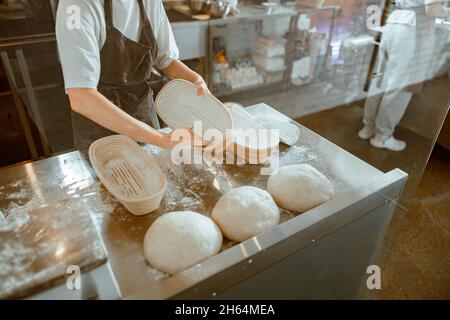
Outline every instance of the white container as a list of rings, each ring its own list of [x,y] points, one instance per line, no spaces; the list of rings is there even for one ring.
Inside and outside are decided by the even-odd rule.
[[[258,37],[253,43],[252,50],[254,53],[266,58],[271,58],[281,56],[285,56],[286,50],[286,40],[281,38],[263,37]]]
[[[278,136],[271,134],[269,130],[258,124],[253,118],[253,116],[248,113],[241,107],[235,104],[231,105],[231,111],[233,118],[234,128],[233,145],[229,148],[233,147],[233,152],[242,160],[248,163],[255,164],[265,163],[275,152],[280,142]],[[252,137],[246,134],[246,130],[252,130],[257,138],[253,141],[246,141],[245,137]],[[268,135],[260,134],[260,133],[266,133]]]
[[[253,63],[257,66],[265,70],[266,71],[280,71],[285,69],[285,61],[284,57],[281,57],[267,58],[258,54],[253,54],[252,57]]]

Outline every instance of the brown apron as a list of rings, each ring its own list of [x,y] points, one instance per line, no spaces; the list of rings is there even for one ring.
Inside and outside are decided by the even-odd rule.
[[[158,51],[157,43],[150,23],[144,8],[142,0],[138,0],[140,10],[141,30],[139,42],[132,41],[126,37],[117,29],[113,25],[113,15],[112,0],[104,0],[106,31],[106,37],[104,45],[100,52],[101,72],[97,90],[118,107],[137,119],[149,124],[155,129],[159,129],[159,122],[153,107],[153,92],[149,84],[152,69],[155,63]],[[72,121],[75,149],[86,150],[92,142],[103,137],[114,134],[113,132],[96,124],[78,113],[72,112]]]

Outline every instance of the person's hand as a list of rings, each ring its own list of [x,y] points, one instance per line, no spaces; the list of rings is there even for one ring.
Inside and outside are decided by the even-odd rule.
[[[202,140],[202,137],[197,137],[194,132],[193,128],[189,128],[185,129],[177,129],[169,133],[162,133],[160,146],[165,149],[169,150],[173,148],[180,143],[184,143],[188,142],[195,146],[202,147],[207,146],[209,142]]]
[[[206,92],[209,93],[209,90],[206,83],[203,78],[199,77],[198,77],[196,81],[192,82],[197,86],[197,95],[201,96],[202,94]]]
[[[161,139],[159,145],[161,148],[169,150],[173,148],[177,143],[178,145],[178,141],[174,141],[172,138],[172,134],[170,133],[162,133],[161,135]]]
[[[173,148],[177,145],[181,143],[185,143],[182,141],[185,139],[190,139],[192,142],[194,134],[192,129],[178,129],[175,131],[173,131],[169,133],[162,133],[160,146],[165,149],[169,150]]]

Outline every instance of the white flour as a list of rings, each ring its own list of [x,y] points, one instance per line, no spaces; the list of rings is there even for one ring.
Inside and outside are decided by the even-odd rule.
[[[150,267],[148,267],[147,269],[146,267],[146,272],[149,279],[156,281],[162,280],[171,276],[169,274]]]
[[[0,292],[4,293],[8,293],[21,284],[30,279],[29,274],[33,263],[36,258],[35,250],[25,247],[18,238],[18,241],[12,242],[10,241],[3,245],[0,254],[0,277],[2,280],[0,283]]]

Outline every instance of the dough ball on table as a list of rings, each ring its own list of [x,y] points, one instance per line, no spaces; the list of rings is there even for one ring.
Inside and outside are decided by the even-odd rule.
[[[144,256],[151,265],[159,270],[173,275],[198,263],[218,253],[222,244],[222,234],[212,219],[198,213],[190,211],[179,211],[165,214],[155,220],[146,233],[144,241]]]
[[[268,192],[258,188],[249,186],[245,186],[231,190],[221,197],[212,212],[212,217],[226,237],[231,240],[237,242],[244,241],[256,235],[272,228],[278,225],[280,217],[279,209]]]
[[[334,192],[330,182],[325,176],[312,166],[304,164],[281,167],[269,177],[268,182],[267,189],[279,206],[285,209],[298,212],[304,212],[317,206],[329,200],[334,196]]]

